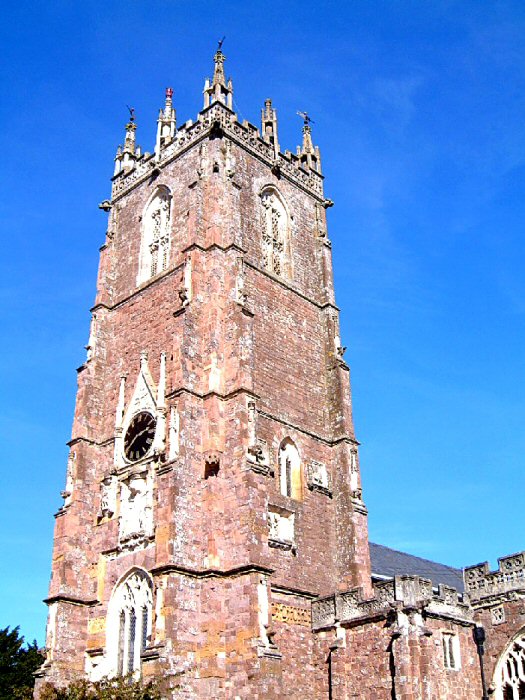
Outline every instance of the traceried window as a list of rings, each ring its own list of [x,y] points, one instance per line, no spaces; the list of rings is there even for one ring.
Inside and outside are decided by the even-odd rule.
[[[146,209],[142,221],[142,235],[140,259],[138,278],[138,285],[154,276],[167,269],[169,261],[171,218],[171,196],[167,187],[160,187]]]
[[[262,250],[264,267],[271,272],[282,277],[291,278],[290,242],[290,225],[288,213],[279,194],[274,189],[265,189],[261,195],[262,209]]]
[[[444,663],[446,669],[456,670],[460,668],[459,649],[458,639],[455,634],[443,632],[442,638]]]
[[[114,591],[108,608],[107,629],[107,652],[110,674],[124,675],[140,671],[141,655],[146,648],[151,635],[152,611],[152,586],[150,578],[146,572],[141,570],[133,570],[117,587]]]
[[[293,441],[288,438],[281,443],[279,451],[279,467],[280,489],[282,495],[287,496],[296,500],[302,500],[302,485],[301,462],[299,454]]]
[[[518,637],[509,645],[497,664],[494,676],[494,681],[495,691],[494,696],[495,700],[525,700],[525,631],[522,631]]]

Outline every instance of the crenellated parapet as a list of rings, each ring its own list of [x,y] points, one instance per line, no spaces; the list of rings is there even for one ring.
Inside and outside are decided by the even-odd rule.
[[[525,590],[525,551],[504,557],[498,559],[498,569],[491,572],[488,562],[465,568],[464,573],[465,588],[470,598],[474,602],[487,598],[498,596],[512,591]]]
[[[136,158],[130,168],[123,169],[113,177],[112,197],[115,201],[139,183],[149,178],[156,168],[162,168],[219,128],[226,136],[272,168],[276,172],[324,202],[323,189],[323,177],[319,170],[304,164],[300,157],[288,151],[280,153],[276,157],[274,144],[264,140],[258,128],[247,121],[239,122],[236,114],[220,102],[214,102],[211,106],[205,109],[199,114],[196,122],[188,121],[176,132],[170,144],[155,154],[145,153]]]
[[[367,599],[363,598],[362,590],[358,588],[318,599],[312,602],[312,627],[314,631],[339,625],[364,623],[374,619],[387,618],[391,612],[402,610],[418,610],[428,616],[444,618],[467,624],[473,624],[473,613],[466,598],[460,596],[457,590],[443,584],[439,585],[437,592],[433,588],[432,581],[415,576],[397,576],[392,580],[377,583],[373,585],[374,597]]]

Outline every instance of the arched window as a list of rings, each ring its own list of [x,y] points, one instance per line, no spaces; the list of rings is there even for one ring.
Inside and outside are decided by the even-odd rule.
[[[282,495],[290,497],[296,500],[302,500],[302,485],[301,462],[298,451],[292,440],[286,438],[281,444],[279,451],[279,467],[280,489]]]
[[[503,654],[497,664],[494,676],[494,683],[495,691],[494,696],[495,700],[525,700],[525,630],[522,630],[520,634],[512,641]]]
[[[169,190],[165,187],[160,187],[146,208],[142,221],[142,234],[138,282],[140,284],[166,269],[169,261],[170,238],[171,196]]]
[[[290,232],[290,223],[288,213],[282,199],[276,190],[268,188],[261,193],[262,213],[262,250],[264,267],[275,274],[289,278],[291,277]]]
[[[140,670],[141,656],[146,647],[151,636],[152,612],[152,584],[149,575],[144,571],[135,569],[115,588],[108,607],[107,626],[107,654],[109,670],[109,675],[126,675]]]

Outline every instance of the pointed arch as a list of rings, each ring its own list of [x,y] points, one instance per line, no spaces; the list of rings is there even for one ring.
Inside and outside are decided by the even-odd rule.
[[[124,675],[140,671],[141,657],[151,638],[153,603],[153,582],[150,575],[145,570],[138,568],[133,568],[122,577],[113,590],[108,607],[106,627],[106,651],[108,675]]]
[[[160,185],[154,192],[144,210],[142,221],[141,244],[137,284],[139,285],[168,268],[171,237],[171,208],[172,196],[168,186]]]
[[[285,201],[280,192],[272,185],[266,185],[260,193],[262,213],[261,217],[262,241],[262,258],[265,269],[284,278],[292,279],[291,248],[291,217]]]
[[[281,442],[279,449],[279,472],[280,490],[282,495],[298,500],[302,500],[303,492],[301,459],[295,443],[288,437]]]
[[[507,646],[496,665],[493,678],[494,696],[495,700],[522,700],[525,696],[525,628],[522,628]]]

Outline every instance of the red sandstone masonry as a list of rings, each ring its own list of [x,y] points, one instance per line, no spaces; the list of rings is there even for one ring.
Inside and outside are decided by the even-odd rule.
[[[349,373],[340,345],[338,311],[334,299],[331,260],[321,176],[312,166],[320,154],[309,147],[309,126],[300,156],[282,155],[249,124],[241,125],[227,106],[215,101],[193,125],[183,126],[155,157],[138,157],[131,142],[135,127],[128,125],[127,145],[116,161],[132,163],[115,176],[106,243],[102,246],[88,361],[80,368],[65,503],[57,514],[49,600],[48,657],[35,691],[46,680],[64,683],[85,672],[91,660],[106,655],[106,614],[116,588],[129,571],[147,571],[153,583],[152,635],[141,664],[144,676],[168,676],[175,698],[386,700],[472,700],[480,697],[480,674],[472,635],[473,611],[448,588],[435,595],[428,582],[416,583],[409,577],[371,588],[366,509],[362,500],[356,439],[352,419]],[[168,430],[164,447],[138,465],[115,461],[115,446],[126,426],[116,426],[119,395],[128,408],[144,361],[157,392],[165,362],[164,404],[158,412],[168,421],[175,410],[181,420],[176,438]],[[153,532],[130,544],[120,540],[121,495],[112,511],[103,512],[101,482],[108,476],[119,484],[146,465],[153,473]],[[169,264],[163,272],[136,286],[146,208],[160,186],[171,192]],[[283,198],[289,222],[289,275],[276,275],[264,265],[261,193],[269,186]],[[480,603],[478,619],[487,629],[487,667],[489,675],[510,638],[524,627],[523,597]],[[294,442],[300,457],[299,483],[293,497],[281,493],[279,450],[286,437]],[[270,513],[294,516],[293,542],[270,538]],[[444,668],[442,637],[447,631],[456,635],[461,653],[461,670]],[[326,468],[327,484],[314,483],[308,473],[314,463]],[[496,626],[491,611],[496,603],[505,606],[506,622]]]

